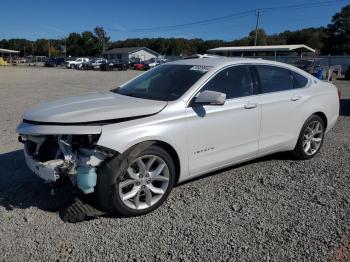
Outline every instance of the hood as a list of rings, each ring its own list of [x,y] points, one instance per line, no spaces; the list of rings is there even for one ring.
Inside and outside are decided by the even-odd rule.
[[[136,98],[117,94],[107,91],[90,93],[83,95],[64,98],[54,101],[40,104],[33,107],[26,111],[23,116],[24,120],[37,122],[50,123],[77,123],[87,123],[99,121],[116,120],[124,118],[129,119],[155,114],[162,110],[168,103],[164,101],[159,101]]]

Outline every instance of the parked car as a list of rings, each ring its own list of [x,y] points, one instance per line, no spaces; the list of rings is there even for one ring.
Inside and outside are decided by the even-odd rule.
[[[143,70],[145,65],[143,65],[145,64],[141,62],[139,63],[135,63],[133,67],[134,67],[134,70]]]
[[[107,63],[107,59],[103,58],[96,58],[98,59],[94,59],[91,63],[92,69],[99,69],[101,64],[106,63]]]
[[[85,70],[90,70],[99,69],[101,64],[106,63],[107,61],[107,59],[102,58],[98,58],[96,59],[92,59],[86,62],[83,62],[75,66],[77,70],[78,69]]]
[[[72,68],[70,69],[77,67],[83,63],[89,62],[89,58],[86,58],[83,57],[79,58],[75,59],[77,60],[70,61],[66,61],[65,63],[67,68]]]
[[[19,140],[24,143],[25,160],[29,168],[40,177],[52,182],[67,178],[85,194],[93,193],[100,208],[108,212],[117,212],[124,216],[142,215],[159,207],[166,199],[175,184],[225,167],[276,152],[291,151],[296,158],[304,160],[313,158],[320,150],[326,134],[336,123],[339,113],[339,100],[336,87],[331,83],[319,80],[302,70],[286,64],[258,59],[231,58],[189,59],[167,63],[145,73],[111,91],[91,93],[80,96],[65,98],[35,106],[24,113],[22,123],[18,126]]]
[[[74,65],[74,68],[80,70],[91,70],[93,69],[91,60],[84,62]]]
[[[45,64],[43,64],[47,67],[54,67],[62,65],[65,63],[65,59],[63,58],[50,57],[45,60]]]
[[[125,70],[129,69],[129,65],[128,61],[116,60],[110,60],[106,62],[101,64],[100,67],[101,70],[104,71],[108,71],[116,69],[120,71],[127,71]]]
[[[131,57],[129,60],[129,66],[130,68],[134,68],[134,65],[139,63],[143,63],[142,62],[141,58],[137,57]]]
[[[126,71],[128,70],[130,66],[130,62],[128,61],[120,60],[118,60],[114,62],[114,67],[120,71]]]
[[[347,69],[347,71],[345,73],[345,78],[346,80],[350,80],[350,65]]]
[[[16,60],[16,63],[27,63],[27,62],[26,58],[22,57],[18,57]]]
[[[146,70],[153,68],[161,64],[165,63],[166,60],[159,58],[152,58],[149,60],[144,62],[143,65],[143,69]]]
[[[108,71],[113,70],[113,62],[108,60],[100,64],[100,70],[103,71]]]

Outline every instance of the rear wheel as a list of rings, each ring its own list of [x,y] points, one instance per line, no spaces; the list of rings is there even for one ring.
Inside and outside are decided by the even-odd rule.
[[[98,171],[98,178],[96,190],[97,199],[101,207],[108,212],[115,211],[120,214],[126,216],[135,216],[145,214],[154,210],[162,204],[168,196],[175,182],[175,169],[174,164],[170,156],[166,151],[159,147],[152,145],[141,150],[136,148],[125,155],[118,156],[102,166]]]
[[[310,159],[314,157],[319,151],[323,143],[324,137],[324,133],[325,129],[323,120],[317,115],[313,115],[308,118],[303,127],[301,131],[295,148],[293,153],[297,158],[307,160],[305,159]]]

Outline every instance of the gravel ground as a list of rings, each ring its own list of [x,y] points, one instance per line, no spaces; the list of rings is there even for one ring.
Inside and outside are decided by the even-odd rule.
[[[176,187],[165,204],[154,212],[145,216],[133,218],[116,218],[106,217],[74,224],[64,223],[57,212],[69,197],[66,188],[58,188],[54,194],[50,194],[50,187],[32,174],[25,166],[20,144],[16,142],[15,129],[25,108],[40,101],[97,89],[110,89],[138,73],[136,72],[90,72],[60,69],[30,68],[9,68],[0,68],[0,115],[2,135],[0,141],[0,261],[72,260],[159,261],[327,261],[337,262],[349,260],[350,238],[350,112],[348,99],[342,102],[342,114],[335,128],[327,135],[323,148],[318,156],[309,161],[292,161],[287,154],[277,154],[217,172]],[[350,90],[350,83],[343,81],[338,84],[345,90]]]

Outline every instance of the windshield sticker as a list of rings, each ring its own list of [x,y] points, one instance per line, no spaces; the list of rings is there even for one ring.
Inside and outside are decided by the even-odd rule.
[[[197,65],[192,67],[188,70],[191,70],[203,72],[207,72],[213,67],[209,66],[207,66]]]

